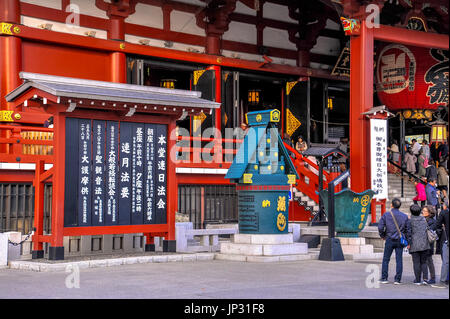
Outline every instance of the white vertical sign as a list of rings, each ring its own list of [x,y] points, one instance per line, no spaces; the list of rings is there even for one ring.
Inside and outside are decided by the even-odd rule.
[[[387,199],[388,195],[388,187],[387,164],[387,121],[380,119],[370,119],[370,137],[371,141],[370,145],[371,167],[371,189],[378,193],[373,197],[379,200],[382,199]]]

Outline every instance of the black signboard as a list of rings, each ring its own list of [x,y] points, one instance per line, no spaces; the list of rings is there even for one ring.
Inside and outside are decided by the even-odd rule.
[[[79,135],[78,128],[78,119],[68,118],[67,117],[65,125],[66,131],[65,141],[66,145],[65,156],[66,169],[65,174],[65,195],[64,208],[66,213],[64,215],[64,227],[78,226],[78,191],[74,189],[74,185],[78,185],[79,159],[78,160],[79,148],[79,143],[78,139]]]
[[[119,206],[118,199],[118,159],[119,127],[117,122],[108,121],[106,124],[106,141],[105,164],[105,169],[106,181],[105,186],[106,204],[105,225],[113,225],[118,224],[118,210]]]
[[[162,224],[167,222],[167,126],[158,124],[148,124],[68,118],[66,122],[66,156],[65,201],[65,226],[85,226],[153,224]]]
[[[124,225],[129,225],[131,222],[130,214],[131,210],[131,191],[132,183],[131,185],[132,152],[133,145],[132,142],[132,123],[122,122],[120,125],[120,143],[119,178],[119,185],[118,189],[119,199],[119,224]]]
[[[93,211],[92,220],[92,225],[102,225],[104,222],[105,198],[105,127],[105,121],[93,121],[93,157],[92,188],[93,194],[92,213]]]
[[[79,162],[78,179],[78,226],[91,226],[91,200],[92,190],[91,185],[92,153],[91,120],[79,120],[78,124],[79,130],[79,143],[78,141],[79,149],[78,158]]]
[[[155,192],[155,223],[160,224],[166,223],[167,195],[167,175],[166,171],[167,161],[167,127],[164,125],[156,125],[156,132],[155,147],[156,151],[155,166],[156,187]]]
[[[155,194],[155,164],[154,166],[155,158],[155,146],[156,126],[151,124],[145,124],[145,163],[144,168],[145,190],[145,194],[146,202],[145,200],[144,219],[144,224],[150,224],[155,223],[155,204],[154,200]]]
[[[143,199],[144,191],[144,132],[144,124],[133,124],[132,137],[133,141],[132,158],[131,165],[132,163],[132,184],[131,209],[132,207],[131,222],[133,224],[143,224],[143,217],[144,203]]]

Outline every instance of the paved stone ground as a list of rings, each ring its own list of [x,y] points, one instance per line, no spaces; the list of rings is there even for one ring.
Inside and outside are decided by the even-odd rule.
[[[273,299],[306,298],[380,298],[449,299],[449,290],[413,285],[413,272],[411,258],[404,258],[403,286],[396,286],[392,284],[382,285],[378,288],[366,288],[367,275],[366,266],[371,265],[379,266],[381,272],[381,261],[355,261],[329,262],[314,260],[277,263],[247,263],[217,260],[192,262],[139,264],[102,268],[80,269],[80,288],[66,288],[66,279],[70,274],[65,272],[43,273],[10,269],[0,269],[0,298],[125,298],[212,299],[260,299],[269,298]],[[440,273],[440,256],[435,256],[435,264],[438,274]],[[390,271],[392,281],[395,264],[391,262]]]

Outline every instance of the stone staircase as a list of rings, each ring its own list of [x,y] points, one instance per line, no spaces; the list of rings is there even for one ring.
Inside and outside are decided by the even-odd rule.
[[[298,190],[294,187],[293,190],[293,194],[294,198],[292,198],[300,204],[298,205],[304,206],[305,210],[311,212],[312,215],[315,215],[319,210],[319,205],[313,200],[310,197]]]
[[[400,199],[402,203],[400,210],[409,215],[409,207],[414,204],[413,199],[416,195],[415,187],[414,183],[410,182],[407,176],[403,176],[404,186],[404,193],[402,198],[401,193],[401,181],[402,177],[394,174],[388,174],[388,183],[389,187],[388,194],[388,198],[386,204],[388,210],[390,207],[390,203],[392,199],[396,197]]]

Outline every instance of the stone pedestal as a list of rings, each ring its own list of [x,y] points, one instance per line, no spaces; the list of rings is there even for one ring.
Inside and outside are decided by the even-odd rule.
[[[365,238],[362,237],[354,238],[339,237],[343,253],[347,259],[352,259],[371,258],[374,253],[373,245],[369,245],[365,243]]]
[[[221,243],[220,253],[216,254],[216,259],[255,262],[267,262],[290,261],[295,261],[299,260],[310,259],[308,252],[308,248],[306,243],[294,243],[292,233],[275,235],[263,234],[235,234],[232,241],[228,243]]]

